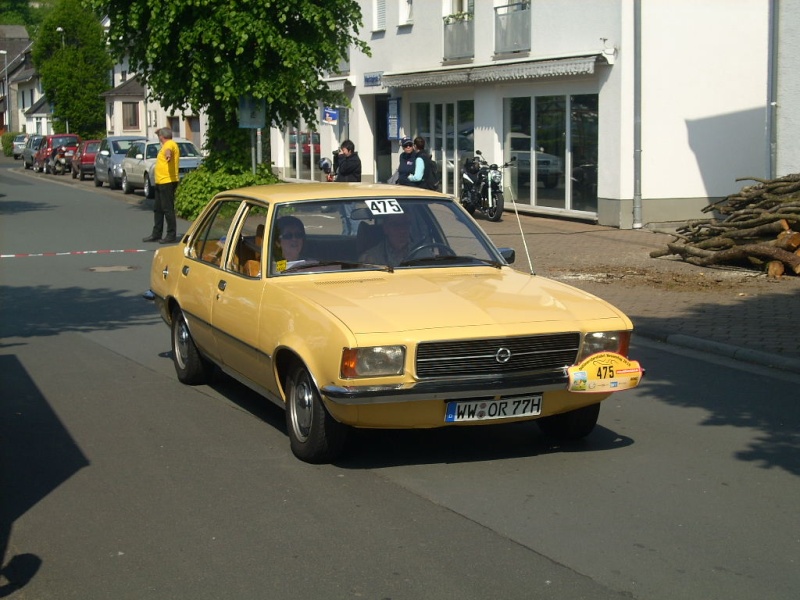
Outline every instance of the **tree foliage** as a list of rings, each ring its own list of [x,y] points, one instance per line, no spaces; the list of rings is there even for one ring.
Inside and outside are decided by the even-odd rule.
[[[106,48],[103,28],[96,16],[82,7],[79,0],[59,0],[44,18],[34,41],[32,57],[40,77],[43,93],[53,107],[54,131],[62,132],[67,129],[84,137],[93,136],[105,130],[105,105],[101,94],[108,90],[108,74],[113,64]]]
[[[152,96],[168,109],[207,111],[210,123],[209,132],[212,151],[224,148],[241,151],[241,164],[249,165],[248,131],[238,129],[237,109],[240,97],[249,96],[266,101],[267,123],[284,124],[297,122],[300,117],[310,124],[318,121],[318,103],[343,103],[341,94],[331,91],[321,79],[326,73],[335,72],[339,63],[347,57],[351,46],[368,53],[368,47],[356,37],[362,20],[358,0],[149,0],[85,0],[99,13],[107,14],[110,20],[109,43],[117,59],[127,56],[132,71],[138,74]]]

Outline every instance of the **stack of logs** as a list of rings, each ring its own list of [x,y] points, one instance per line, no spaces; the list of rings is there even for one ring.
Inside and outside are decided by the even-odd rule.
[[[688,263],[702,266],[721,265],[733,265],[762,270],[772,277],[781,277],[784,273],[800,275],[800,173],[773,179],[741,178],[736,181],[757,181],[757,185],[745,186],[740,191],[704,208],[703,212],[715,212],[721,217],[691,221],[673,233],[677,240],[668,244],[666,249],[651,252],[650,256],[654,258],[675,254]]]

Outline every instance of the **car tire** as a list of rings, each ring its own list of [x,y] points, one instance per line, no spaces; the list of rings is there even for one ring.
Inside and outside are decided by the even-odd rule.
[[[154,186],[150,182],[149,175],[145,174],[144,177],[144,192],[146,199],[150,199],[154,198],[155,194],[155,190]]]
[[[504,197],[502,193],[499,193],[494,196],[495,206],[486,210],[486,215],[489,221],[495,222],[499,222],[502,218],[504,207]]]
[[[186,385],[198,385],[206,383],[209,379],[213,368],[211,363],[201,355],[192,337],[187,323],[180,308],[175,308],[172,314],[171,335],[172,356],[178,380]]]
[[[122,190],[124,194],[130,194],[134,191],[132,186],[130,186],[126,172],[123,172],[122,183]]]
[[[341,454],[346,440],[348,427],[334,420],[325,407],[315,384],[307,369],[298,363],[291,368],[286,385],[286,418],[291,450],[296,457],[305,462],[319,464],[333,461]]]
[[[536,421],[542,433],[550,437],[565,441],[572,441],[581,439],[589,435],[596,425],[599,416],[600,402],[565,413],[541,418]]]

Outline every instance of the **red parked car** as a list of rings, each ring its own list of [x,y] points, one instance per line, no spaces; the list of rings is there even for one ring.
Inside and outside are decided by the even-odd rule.
[[[73,179],[78,178],[83,181],[87,175],[94,176],[95,168],[95,156],[101,142],[100,140],[84,140],[79,146],[72,160],[71,170]]]
[[[81,140],[77,134],[53,134],[45,136],[43,141],[39,149],[34,157],[33,166],[33,171],[38,172],[51,173],[51,168],[50,159],[52,156],[53,150],[65,145],[66,151],[67,167],[69,165],[77,148]]]

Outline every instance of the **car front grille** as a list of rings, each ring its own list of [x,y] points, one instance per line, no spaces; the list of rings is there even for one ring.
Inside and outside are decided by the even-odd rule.
[[[419,378],[468,377],[476,377],[503,374],[515,374],[562,369],[575,363],[580,343],[580,333],[571,333],[456,341],[426,342],[418,345],[416,359],[416,373]]]

